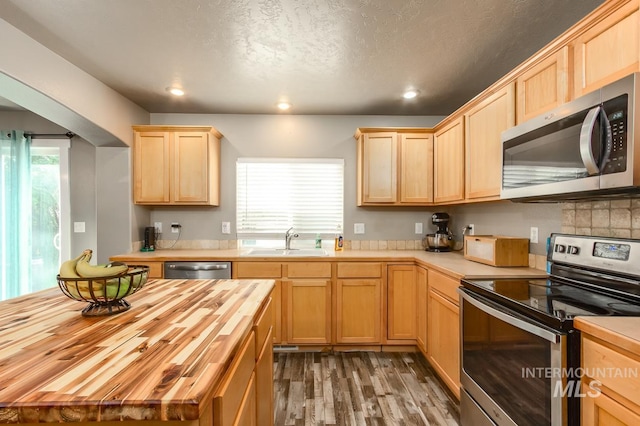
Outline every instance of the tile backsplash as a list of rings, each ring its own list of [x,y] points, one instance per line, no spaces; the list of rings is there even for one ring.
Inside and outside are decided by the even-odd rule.
[[[599,201],[564,203],[562,207],[562,232],[574,234],[626,238],[640,238],[640,199],[625,199],[623,200]]]

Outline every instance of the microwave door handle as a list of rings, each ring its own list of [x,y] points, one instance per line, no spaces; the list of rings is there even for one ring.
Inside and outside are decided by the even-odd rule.
[[[600,172],[600,168],[597,163],[597,160],[594,155],[591,143],[592,135],[602,107],[598,106],[591,109],[587,114],[583,122],[580,133],[580,152],[583,163],[589,176],[595,175]]]

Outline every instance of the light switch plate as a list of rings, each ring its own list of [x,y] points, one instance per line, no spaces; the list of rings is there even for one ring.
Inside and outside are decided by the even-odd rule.
[[[530,230],[530,242],[533,243],[538,243],[538,228],[536,227],[531,227]]]
[[[222,222],[221,229],[222,234],[229,234],[231,233],[230,226],[230,222]]]
[[[422,234],[423,232],[423,224],[421,223],[415,223],[415,234]]]
[[[354,234],[364,234],[365,232],[365,224],[363,223],[354,223]]]
[[[85,222],[74,222],[74,233],[84,233],[85,231]]]

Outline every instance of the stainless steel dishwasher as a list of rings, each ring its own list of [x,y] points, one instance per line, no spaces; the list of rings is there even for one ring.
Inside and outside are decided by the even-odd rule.
[[[231,262],[217,261],[166,261],[164,264],[164,279],[227,279],[231,278]]]

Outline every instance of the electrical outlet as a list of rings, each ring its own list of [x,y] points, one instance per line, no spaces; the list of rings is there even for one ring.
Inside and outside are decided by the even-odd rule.
[[[162,222],[154,222],[155,232],[159,234],[162,233]]]
[[[421,223],[415,223],[415,234],[422,234],[423,232],[423,224]]]
[[[221,229],[222,234],[229,234],[231,233],[230,226],[230,222],[222,222]]]
[[[475,235],[475,226],[474,224],[470,224],[466,227],[468,228],[467,233],[467,235]]]
[[[172,222],[171,225],[171,232],[174,233],[179,233],[180,231],[181,226],[180,224],[176,222]]]
[[[530,242],[533,243],[538,243],[538,228],[536,227],[531,227],[530,230]]]
[[[74,233],[84,233],[85,231],[85,222],[74,222]]]
[[[365,232],[365,224],[363,223],[354,223],[354,234],[364,234]]]

